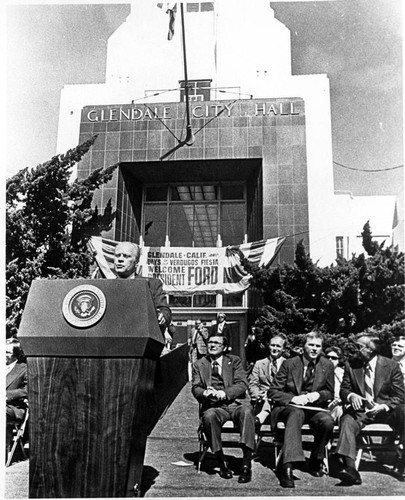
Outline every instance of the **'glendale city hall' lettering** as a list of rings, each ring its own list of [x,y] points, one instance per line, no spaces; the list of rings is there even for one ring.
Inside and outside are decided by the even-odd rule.
[[[105,109],[92,109],[87,114],[87,119],[91,122],[127,121],[146,120],[153,120],[158,119],[162,120],[174,118],[170,114],[171,106],[162,106],[156,107],[152,110],[150,108],[130,107],[124,108],[124,107]],[[295,102],[284,102],[282,103],[263,103],[261,104],[255,103],[254,116],[300,115],[299,111],[295,107]],[[224,104],[206,104],[204,105],[197,105],[191,106],[191,115],[195,118],[208,118],[216,115],[222,111],[230,118],[233,106]]]

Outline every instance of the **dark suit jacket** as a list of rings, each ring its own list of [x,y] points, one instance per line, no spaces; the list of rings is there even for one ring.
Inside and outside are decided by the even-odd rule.
[[[7,406],[13,410],[17,419],[21,419],[24,417],[26,406],[25,400],[28,394],[27,387],[27,365],[24,363],[17,363],[13,368],[6,376],[6,394]]]
[[[170,325],[172,317],[171,310],[167,303],[166,297],[163,292],[162,282],[156,278],[147,278],[137,277],[134,279],[143,279],[148,281],[149,287],[154,304],[156,309],[159,309],[163,315],[165,319],[165,326],[167,327]]]
[[[302,356],[296,356],[283,362],[272,383],[268,392],[268,397],[276,404],[271,414],[271,423],[273,427],[276,425],[278,415],[283,407],[290,403],[293,397],[301,394],[301,389],[303,381],[303,363]],[[321,356],[316,363],[314,375],[314,380],[311,391],[319,392],[320,398],[313,404],[316,406],[326,407],[328,401],[333,399],[334,391],[334,368],[332,362]]]
[[[245,404],[251,404],[246,397],[246,391],[248,387],[246,374],[243,368],[241,360],[238,356],[227,354],[223,354],[222,375],[225,388],[223,388],[228,398],[223,402],[229,404],[235,401]],[[192,389],[192,393],[202,406],[201,409],[202,412],[214,405],[203,396],[203,392],[212,384],[211,379],[211,363],[207,356],[197,361],[193,366]]]
[[[165,319],[165,323],[163,326],[163,330],[169,326],[172,318],[171,311],[167,303],[166,297],[163,291],[162,283],[159,279],[155,278],[147,278],[133,275],[127,279],[147,280],[155,308],[161,311]],[[98,269],[94,276],[95,279],[103,279],[105,278],[99,269]]]
[[[405,393],[403,379],[398,363],[391,359],[378,355],[377,359],[374,386],[374,399],[376,403],[385,404],[392,410],[399,404],[404,402]],[[346,363],[346,365],[340,391],[340,397],[345,405],[348,401],[347,398],[350,393],[355,393],[365,398],[364,385],[364,367],[356,361]]]
[[[224,326],[221,334],[226,338],[229,340],[229,336],[230,328],[226,322]],[[215,335],[217,334],[218,330],[218,326],[219,325],[215,324],[211,327],[210,334],[210,336]]]

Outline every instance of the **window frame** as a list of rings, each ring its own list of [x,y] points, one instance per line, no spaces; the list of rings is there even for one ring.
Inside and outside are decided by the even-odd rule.
[[[336,258],[344,258],[344,236],[337,236],[335,237],[336,247]]]
[[[239,204],[244,206],[243,233],[243,241],[235,242],[235,245],[244,243],[246,239],[247,223],[247,191],[246,182],[242,181],[218,182],[186,182],[178,184],[171,183],[167,184],[159,183],[146,183],[143,185],[142,200],[141,235],[142,239],[145,245],[145,206],[154,204],[165,205],[167,214],[166,219],[166,223],[165,246],[171,246],[170,241],[170,208],[171,204],[183,205],[185,204],[190,205],[215,204],[217,207],[217,224],[218,232],[216,246],[220,243],[222,246],[222,233],[223,227],[222,206],[232,204]],[[217,190],[217,199],[211,200],[172,200],[172,188],[179,187],[179,185],[184,186],[214,186]],[[243,199],[232,199],[222,200],[222,186],[231,186],[233,185],[239,185],[243,187]],[[166,185],[166,200],[156,201],[146,201],[147,188],[151,187],[160,187]]]

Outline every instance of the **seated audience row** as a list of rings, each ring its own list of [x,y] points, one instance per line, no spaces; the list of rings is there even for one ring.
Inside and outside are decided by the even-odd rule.
[[[301,431],[303,424],[308,424],[314,436],[312,447],[308,463],[308,472],[315,477],[322,477],[326,446],[332,441],[334,425],[339,425],[339,434],[336,446],[339,479],[346,485],[361,484],[361,477],[355,466],[356,448],[356,438],[365,425],[373,423],[388,423],[400,436],[400,441],[404,442],[405,384],[400,364],[405,361],[405,345],[403,336],[392,344],[393,359],[380,356],[380,338],[370,334],[357,334],[356,339],[356,353],[345,365],[344,371],[339,365],[342,360],[342,350],[336,346],[323,350],[323,338],[321,333],[311,332],[306,335],[301,354],[285,359],[283,355],[288,339],[282,334],[275,335],[269,342],[269,353],[267,357],[256,362],[248,379],[239,357],[226,352],[227,340],[221,333],[215,332],[207,340],[207,355],[198,360],[193,367],[192,392],[200,404],[201,421],[212,450],[218,458],[221,478],[229,479],[233,476],[223,452],[221,441],[221,428],[226,421],[231,420],[237,424],[240,430],[243,455],[243,466],[238,481],[244,483],[251,481],[252,475],[251,459],[255,443],[255,435],[265,421],[270,422],[272,428],[276,429],[278,423],[283,422],[285,427],[283,444],[276,471],[282,488],[295,488],[293,470],[297,463],[305,461]],[[404,456],[397,468],[402,479],[404,469]]]

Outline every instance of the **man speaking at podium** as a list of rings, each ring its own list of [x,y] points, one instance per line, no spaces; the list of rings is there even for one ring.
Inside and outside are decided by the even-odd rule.
[[[166,298],[163,292],[162,283],[159,279],[153,278],[144,278],[136,275],[136,269],[140,256],[141,249],[137,244],[130,242],[121,242],[116,246],[114,254],[114,266],[113,270],[118,279],[136,279],[147,280],[153,301],[157,314],[158,322],[163,332],[170,324],[171,322],[171,311],[167,304]],[[94,277],[97,279],[103,277],[99,269]]]

